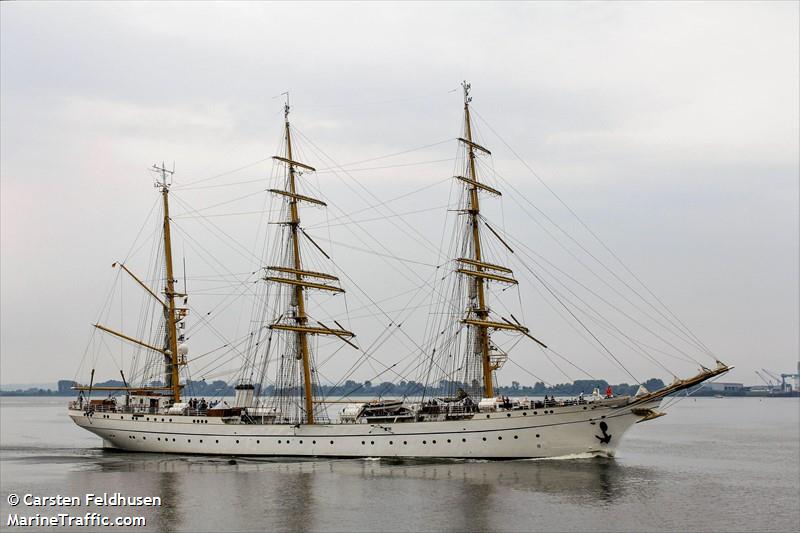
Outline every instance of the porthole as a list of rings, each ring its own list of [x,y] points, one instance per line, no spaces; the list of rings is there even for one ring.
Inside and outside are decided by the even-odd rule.
[[[301,440],[300,439],[299,444],[303,444],[303,441]]]
[[[238,439],[235,441],[237,445],[238,444],[239,444],[240,441]]]
[[[316,444],[316,440],[312,440],[312,444]]]
[[[191,443],[191,439],[187,439],[188,443]]]
[[[142,437],[142,440],[147,440],[147,437]]]
[[[330,444],[333,445],[334,443],[333,439],[332,441],[331,439]]]
[[[536,434],[536,438],[540,438],[540,434]]]
[[[486,416],[487,419],[491,417],[490,416],[488,413]]]
[[[161,421],[164,422],[164,420],[166,419],[162,418]]]
[[[256,444],[260,444],[260,440],[255,441],[258,443]]]
[[[169,422],[172,422],[172,418],[171,419],[170,417]]]
[[[361,441],[361,444],[364,445],[365,445],[365,441]]]
[[[462,438],[462,442],[466,442],[466,439],[464,438]]]
[[[290,444],[290,440],[287,440],[287,444]]]
[[[407,445],[407,441],[403,441],[403,444],[406,445]]]
[[[389,443],[391,445],[393,445],[393,441],[390,440]]]
[[[507,417],[511,417],[511,413],[507,413]]]
[[[162,439],[159,437],[156,439],[159,441]]]
[[[215,440],[215,443],[219,443],[219,440]]]
[[[436,444],[436,440],[432,440],[432,444]]]
[[[498,440],[502,440],[502,436],[498,436]]]
[[[451,443],[451,439],[447,439],[447,443]]]
[[[541,444],[537,444],[537,448],[541,448]]]
[[[278,440],[278,444],[281,444],[283,442],[280,440]]]
[[[527,412],[523,412],[523,414],[522,412],[523,416],[527,416]]]
[[[370,441],[370,444],[373,445],[376,443],[374,441]]]
[[[587,410],[587,407],[585,406],[584,405],[583,410]]]
[[[174,438],[171,440],[174,442],[177,440]]]
[[[422,441],[423,444],[427,444],[427,441],[425,440]]]
[[[534,411],[533,414],[536,415],[538,414],[537,411]]]
[[[605,415],[601,415],[601,419],[603,419],[607,417]]]
[[[518,439],[518,436],[516,435],[515,434],[513,438],[515,439]]]
[[[488,439],[485,437],[483,437],[482,440],[485,441]]]
[[[201,438],[199,442],[202,443],[203,443],[203,441]]]
[[[120,419],[124,419],[124,417],[122,416],[120,416]]]

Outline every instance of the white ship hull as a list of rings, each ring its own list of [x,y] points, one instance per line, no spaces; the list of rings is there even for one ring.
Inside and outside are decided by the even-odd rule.
[[[104,446],[127,451],[164,453],[245,456],[374,457],[487,458],[495,459],[540,458],[587,454],[602,456],[614,456],[622,436],[634,423],[643,420],[642,411],[657,408],[660,399],[634,405],[622,399],[600,404],[476,413],[472,419],[440,421],[372,424],[367,423],[299,425],[229,423],[218,417],[151,414],[133,415],[125,413],[96,412],[89,416],[81,410],[70,410],[69,415],[75,423],[102,438]]]

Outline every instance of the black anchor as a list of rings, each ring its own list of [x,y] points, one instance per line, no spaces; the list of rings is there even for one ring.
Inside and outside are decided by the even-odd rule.
[[[607,433],[608,426],[606,422],[601,421],[599,426],[603,434],[602,437],[595,435],[596,438],[603,444],[608,444],[613,436]]]

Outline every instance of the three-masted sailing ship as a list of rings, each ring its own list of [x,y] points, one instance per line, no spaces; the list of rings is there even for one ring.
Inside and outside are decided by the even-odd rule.
[[[508,357],[492,339],[498,332],[525,337],[530,342],[546,345],[513,315],[501,316],[492,310],[489,284],[517,285],[513,270],[487,254],[487,233],[507,247],[501,236],[481,218],[481,201],[502,193],[481,179],[477,158],[491,151],[474,140],[468,84],[464,83],[464,130],[458,139],[463,163],[461,172],[454,177],[461,188],[461,235],[451,259],[453,318],[433,342],[433,353],[447,351],[460,385],[439,398],[355,400],[336,405],[334,418],[318,392],[313,339],[323,337],[357,348],[353,333],[335,321],[324,322],[311,318],[309,292],[344,293],[338,276],[309,267],[302,250],[323,250],[301,227],[301,205],[326,206],[325,202],[303,193],[297,182],[315,167],[297,160],[293,149],[288,100],[284,112],[284,153],[273,158],[284,171],[284,187],[269,190],[281,200],[281,219],[275,222],[281,237],[269,264],[263,268],[264,301],[271,309],[251,341],[254,350],[271,351],[276,375],[270,395],[262,390],[264,369],[255,369],[257,357],[247,358],[252,371],[241,373],[235,387],[235,399],[212,404],[186,401],[181,377],[187,365],[187,350],[183,331],[188,312],[187,293],[176,290],[170,227],[170,171],[156,166],[163,210],[162,290],[153,289],[122,263],[116,264],[149,294],[161,320],[153,341],[143,340],[99,323],[94,326],[104,335],[112,335],[137,346],[161,363],[163,381],[129,385],[123,372],[124,387],[96,387],[93,369],[88,385],[78,386],[79,398],[69,404],[69,415],[75,423],[102,438],[103,446],[131,451],[190,454],[258,456],[421,457],[484,458],[533,458],[584,454],[613,456],[623,435],[632,425],[664,415],[658,409],[663,397],[695,386],[730,369],[722,363],[652,392],[642,387],[635,396],[594,395],[570,399],[532,401],[501,397],[495,393],[496,373]],[[109,393],[103,400],[91,396]]]

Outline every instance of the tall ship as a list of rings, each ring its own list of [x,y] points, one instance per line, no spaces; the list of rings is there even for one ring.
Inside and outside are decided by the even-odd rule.
[[[418,341],[419,351],[415,371],[423,377],[421,390],[372,398],[359,397],[358,390],[339,398],[326,397],[320,382],[320,346],[335,346],[333,356],[363,363],[381,346],[379,341],[363,347],[355,333],[334,318],[321,318],[314,306],[318,295],[338,297],[348,288],[336,273],[323,270],[328,254],[300,225],[304,207],[326,208],[326,202],[311,195],[305,184],[316,168],[298,158],[288,99],[284,108],[283,153],[273,157],[282,185],[267,191],[280,203],[270,227],[277,232],[259,272],[259,292],[252,309],[253,328],[242,343],[242,366],[234,381],[235,397],[194,399],[187,386],[191,366],[185,325],[191,318],[185,281],[182,288],[175,264],[170,209],[171,173],[164,165],[154,167],[161,206],[159,245],[149,277],[139,276],[124,261],[113,264],[144,291],[152,323],[133,334],[99,322],[94,325],[96,336],[116,338],[137,350],[131,376],[120,370],[121,384],[98,386],[93,366],[85,384],[75,386],[78,396],[67,409],[74,423],[101,438],[104,447],[136,452],[245,456],[476,458],[495,459],[536,458],[579,455],[614,456],[624,434],[635,424],[661,417],[660,404],[667,397],[727,372],[730,368],[717,360],[692,376],[651,391],[641,385],[636,394],[619,396],[605,390],[570,398],[541,397],[532,399],[497,394],[497,373],[509,360],[509,351],[500,337],[546,350],[546,341],[494,299],[501,291],[519,284],[512,268],[497,259],[497,250],[514,253],[508,239],[483,216],[481,205],[502,192],[483,178],[481,159],[492,153],[474,137],[470,85],[463,83],[463,130],[457,138],[459,153],[454,179],[459,197],[456,225],[442,282],[430,291],[442,312],[430,313],[425,334]],[[403,377],[392,364],[379,373]]]

